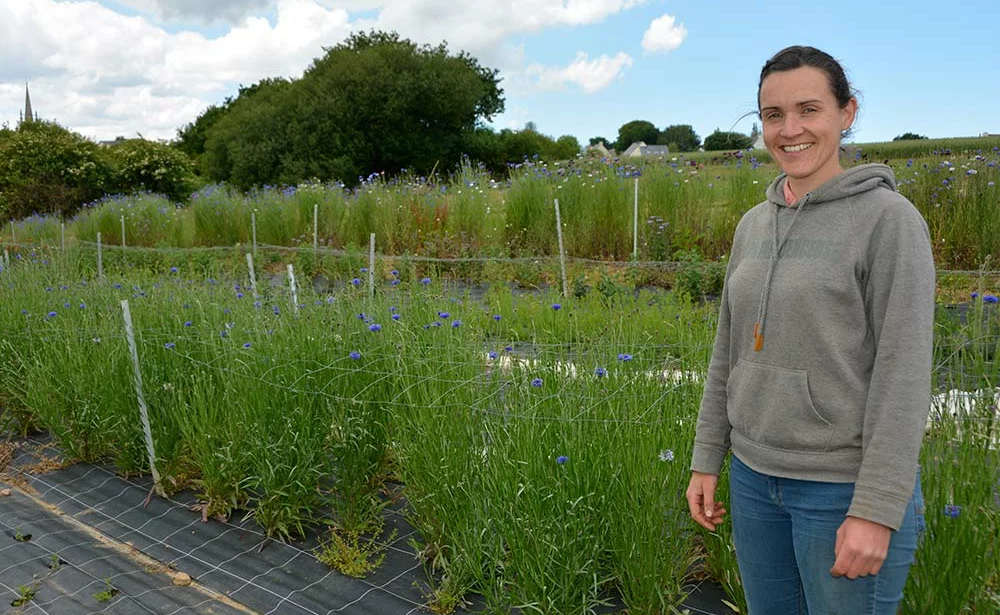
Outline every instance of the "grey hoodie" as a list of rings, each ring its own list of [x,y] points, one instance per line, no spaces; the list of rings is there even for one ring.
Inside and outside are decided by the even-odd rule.
[[[789,206],[783,197],[784,174],[767,187],[767,200],[747,212],[738,224],[725,279],[717,333],[697,425],[692,470],[718,475],[729,449],[752,469],[769,475],[815,481],[857,483],[848,514],[898,529],[913,492],[920,446],[930,403],[935,274],[927,225],[912,203],[898,193],[890,167],[871,163],[846,170]]]

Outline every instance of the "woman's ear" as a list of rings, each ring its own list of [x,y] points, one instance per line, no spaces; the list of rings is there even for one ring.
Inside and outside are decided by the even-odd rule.
[[[856,117],[858,106],[856,98],[852,97],[845,106],[841,109],[842,117],[842,132],[846,132],[852,127]]]

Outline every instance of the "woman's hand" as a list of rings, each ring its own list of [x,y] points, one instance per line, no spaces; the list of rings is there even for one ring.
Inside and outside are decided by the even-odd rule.
[[[835,562],[829,573],[835,577],[847,576],[850,580],[878,573],[887,555],[892,531],[889,527],[864,519],[848,516],[836,533]]]
[[[721,521],[727,510],[719,503],[715,501],[715,493],[718,481],[718,475],[698,472],[693,472],[686,494],[691,516],[698,524],[713,532]]]

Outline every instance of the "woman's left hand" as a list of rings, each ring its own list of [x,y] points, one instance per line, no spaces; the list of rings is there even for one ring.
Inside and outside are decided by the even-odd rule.
[[[864,519],[848,516],[837,531],[835,551],[835,562],[829,573],[835,577],[846,576],[850,579],[877,574],[887,555],[892,531],[889,527]]]

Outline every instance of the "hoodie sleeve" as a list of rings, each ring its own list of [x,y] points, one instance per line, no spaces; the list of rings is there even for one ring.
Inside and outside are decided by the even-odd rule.
[[[920,448],[930,404],[935,290],[935,271],[927,225],[915,207],[903,197],[897,196],[887,202],[871,235],[867,251],[868,275],[865,295],[866,311],[876,350],[867,397],[862,439],[862,461],[848,515],[869,520],[898,530],[913,492]]]
[[[727,267],[722,294],[716,335],[697,422],[691,469],[694,471],[719,475],[729,448],[731,427],[727,413],[727,385],[730,368],[730,339],[731,335],[730,312],[728,297],[729,280],[733,261],[732,257]]]

